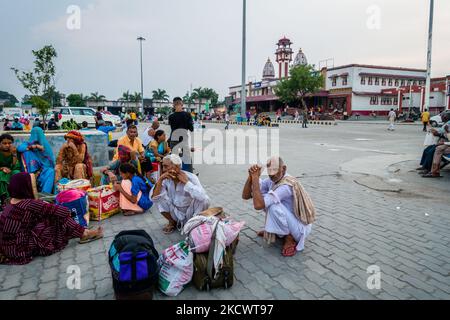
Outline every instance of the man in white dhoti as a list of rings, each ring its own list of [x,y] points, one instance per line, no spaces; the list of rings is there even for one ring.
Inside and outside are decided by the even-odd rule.
[[[167,234],[174,232],[178,225],[182,226],[191,218],[209,208],[210,201],[197,176],[191,173],[181,170],[182,162],[181,158],[177,155],[172,154],[165,157],[162,163],[162,174],[153,188],[150,193],[151,199],[161,213],[169,222],[162,231]]]
[[[293,177],[286,173],[287,168],[282,159],[278,157],[274,157],[268,160],[267,167],[269,178],[264,180],[260,180],[262,168],[256,164],[248,170],[249,176],[245,185],[242,196],[244,200],[253,199],[253,205],[256,210],[264,210],[266,214],[265,230],[257,233],[270,243],[275,242],[275,236],[284,237],[284,243],[282,251],[282,255],[287,257],[295,255],[297,251],[303,251],[306,237],[311,233],[312,224],[315,220],[315,208],[309,196],[300,183]]]

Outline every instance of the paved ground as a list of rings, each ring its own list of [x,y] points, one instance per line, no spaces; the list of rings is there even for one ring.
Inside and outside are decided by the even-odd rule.
[[[210,293],[201,293],[192,287],[186,288],[176,299],[446,299],[450,298],[450,215],[449,209],[450,171],[442,172],[446,176],[439,181],[422,179],[413,170],[421,153],[424,135],[417,126],[398,126],[394,133],[386,131],[387,125],[370,125],[351,123],[341,123],[334,127],[312,126],[306,131],[295,125],[283,125],[280,131],[281,153],[287,163],[289,172],[299,178],[312,197],[317,208],[318,218],[307,241],[305,250],[292,258],[284,258],[280,256],[281,242],[267,248],[254,234],[263,226],[264,215],[252,209],[251,204],[241,200],[240,195],[247,166],[218,166],[196,165],[200,177],[215,205],[222,206],[237,219],[246,221],[236,256],[236,283],[230,290],[215,290]],[[161,250],[182,239],[179,234],[163,235],[161,231],[164,222],[157,212],[139,217],[116,216],[102,223],[107,233],[103,240],[82,246],[74,241],[63,251],[50,257],[36,259],[27,266],[0,266],[0,299],[113,299],[106,253],[115,234],[124,229],[142,228],[148,231],[155,241],[157,249]],[[67,267],[76,264],[81,268],[81,290],[67,290]],[[369,290],[367,286],[367,267],[377,265],[381,272],[381,288]],[[222,128],[222,125],[208,125],[208,128]],[[155,299],[168,299],[157,293]]]

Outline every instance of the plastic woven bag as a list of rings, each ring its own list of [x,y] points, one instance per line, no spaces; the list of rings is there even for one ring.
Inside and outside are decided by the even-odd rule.
[[[188,245],[184,240],[164,250],[160,256],[158,262],[160,267],[159,286],[160,291],[168,296],[177,296],[192,279],[194,271],[193,262],[193,255],[190,251]]]

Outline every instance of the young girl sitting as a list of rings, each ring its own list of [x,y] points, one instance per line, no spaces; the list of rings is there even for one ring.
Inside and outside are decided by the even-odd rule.
[[[144,177],[138,174],[136,167],[129,163],[125,163],[120,166],[120,174],[122,178],[122,182],[115,182],[114,189],[120,192],[120,206],[125,216],[129,216],[142,213],[150,209],[153,204],[149,197],[149,194],[152,187],[151,183]]]
[[[166,140],[166,136],[164,131],[162,130],[157,130],[154,136],[154,140],[152,140],[147,151],[147,156],[150,160],[152,162],[161,162],[163,158],[171,152],[171,149],[170,149]]]

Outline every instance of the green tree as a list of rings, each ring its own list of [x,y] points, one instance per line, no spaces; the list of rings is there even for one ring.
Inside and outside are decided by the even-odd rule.
[[[167,94],[166,90],[158,89],[152,91],[152,99],[158,101],[162,101],[169,102],[169,100],[170,96]]]
[[[18,102],[17,98],[13,95],[8,93],[9,92],[1,91],[0,92],[0,100],[6,100],[13,104],[17,103]]]
[[[275,88],[275,93],[281,101],[287,104],[294,104],[300,102],[300,109],[305,109],[306,105],[304,99],[307,94],[313,94],[317,92],[322,88],[324,79],[322,74],[318,71],[315,70],[313,65],[298,65],[290,69],[290,78],[282,79]]]
[[[51,107],[55,108],[56,107],[62,107],[61,100],[63,96],[59,91],[54,90],[50,92],[49,93],[49,94],[43,96],[43,97],[46,101],[50,101]],[[31,101],[31,97],[30,96],[29,101]],[[25,97],[24,98],[25,100]]]
[[[46,123],[46,117],[50,110],[50,105],[48,101],[38,96],[33,96],[31,99],[31,101],[34,107],[38,110],[39,114],[41,114],[43,118],[43,122]]]
[[[123,93],[121,98],[119,98],[119,101],[122,101],[125,106],[128,102],[132,101],[131,100],[131,95],[129,90],[127,90],[127,91]]]
[[[87,99],[90,101],[98,102],[102,102],[105,101],[106,97],[103,95],[101,95],[97,92],[93,93],[91,93],[90,97]]]
[[[139,110],[139,104],[142,100],[142,97],[140,93],[136,92],[134,94],[130,95],[130,100],[131,102],[135,102],[136,104],[136,109]]]
[[[55,71],[54,59],[57,58],[57,53],[53,46],[48,45],[37,51],[33,50],[32,53],[35,58],[34,63],[34,67],[32,71],[20,71],[16,68],[12,67],[11,69],[15,74],[17,78],[24,88],[30,92],[32,97],[39,97],[47,101],[49,105],[51,104],[53,95],[55,91],[54,80],[56,69]],[[45,114],[40,113],[45,122]],[[42,105],[42,101],[36,100]]]
[[[70,107],[85,107],[86,105],[86,97],[81,94],[71,94],[67,96],[67,100],[69,104]]]
[[[204,100],[205,101],[211,101],[212,108],[213,107],[215,107],[218,103],[219,96],[217,92],[214,89],[210,88],[204,88],[200,87],[195,89],[194,89],[190,97],[194,100],[198,100],[200,105],[202,105]]]

